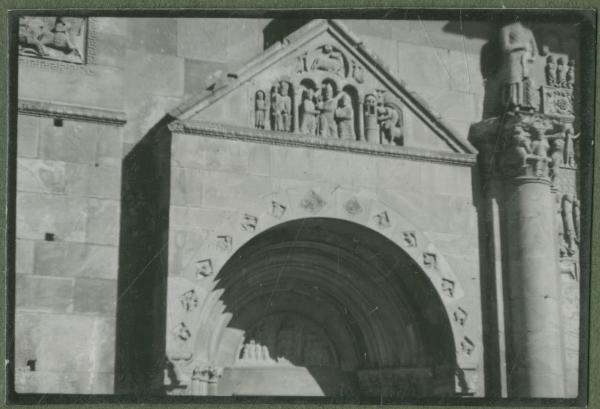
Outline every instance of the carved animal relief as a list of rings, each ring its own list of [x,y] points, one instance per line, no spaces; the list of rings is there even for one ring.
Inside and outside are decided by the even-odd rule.
[[[61,17],[25,16],[19,18],[19,34],[18,38],[19,50],[19,54],[25,56],[79,63],[85,63],[85,55],[87,23],[87,19],[74,17]]]

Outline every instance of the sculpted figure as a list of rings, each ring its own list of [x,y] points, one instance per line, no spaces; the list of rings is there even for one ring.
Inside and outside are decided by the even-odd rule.
[[[60,17],[56,17],[55,25],[52,31],[54,35],[51,42],[47,44],[53,48],[63,51],[66,54],[73,52],[78,55],[80,54],[72,42],[70,36],[70,25]]]
[[[551,146],[549,152],[551,169],[550,172],[551,181],[555,182],[560,172],[560,168],[563,163],[564,141],[561,133],[560,136],[551,139]]]
[[[563,57],[559,57],[557,61],[556,80],[556,85],[562,87],[566,86],[566,76],[567,68],[565,64]]]
[[[322,91],[322,100],[318,103],[317,107],[320,113],[319,118],[319,135],[325,138],[334,137],[337,135],[337,128],[335,120],[335,112],[337,101],[333,96],[333,90],[331,84],[326,84]]]
[[[567,126],[564,132],[564,155],[563,160],[566,165],[572,168],[576,168],[575,157],[574,140],[579,138],[580,134],[574,135],[572,126]]]
[[[33,49],[41,56],[45,56],[49,54],[40,40],[46,31],[45,25],[41,19],[28,17],[19,17],[19,45],[25,46]]]
[[[559,195],[555,195],[556,199],[556,213],[555,211],[556,219],[556,225],[558,237],[558,241],[559,255],[561,257],[565,257],[567,253],[566,243],[564,236],[564,225],[562,215],[562,205],[561,200]]]
[[[363,83],[364,81],[364,72],[362,66],[358,64],[354,59],[352,62],[352,77],[359,83]]]
[[[283,81],[279,83],[279,91],[277,95],[276,93],[274,107],[275,105],[275,130],[280,131],[284,131],[288,132],[291,131],[291,109],[292,105],[291,98],[289,95],[289,86],[287,82]]]
[[[315,106],[315,102],[314,91],[311,89],[306,89],[303,95],[303,99],[301,107],[301,118],[300,131],[305,134],[312,135],[316,135],[317,129],[317,118],[320,112]]]
[[[550,146],[547,137],[541,132],[534,132],[531,144],[532,148],[532,155],[535,162],[535,172],[536,176],[542,176],[547,164],[547,157]]]
[[[577,244],[579,244],[581,239],[581,235],[580,214],[580,203],[578,199],[574,198],[573,203],[573,219],[575,236],[575,240]]]
[[[340,139],[355,140],[354,121],[354,116],[353,109],[351,105],[351,99],[349,95],[344,92],[339,100],[339,107],[335,111],[335,118],[337,121],[338,131],[338,135]]]
[[[71,40],[70,33],[70,25],[61,17],[56,17],[54,27],[50,30],[41,19],[36,18],[22,17],[19,24],[19,43],[24,46],[34,49],[40,56],[48,56],[49,53],[46,47],[52,48],[60,51],[66,54],[72,54],[81,57],[79,52]]]
[[[325,45],[322,49],[322,54],[315,58],[311,66],[311,70],[321,70],[326,71],[333,72],[340,75],[343,73],[344,65],[342,54],[340,52],[334,51],[331,45]]]
[[[526,131],[521,125],[516,125],[508,137],[506,150],[501,160],[501,164],[504,170],[513,173],[517,173],[527,166],[527,159],[532,153],[532,144],[530,138],[530,133]]]
[[[377,117],[377,100],[375,96],[370,94],[365,97],[364,106],[364,117],[365,139],[368,142],[373,142],[378,143],[380,131],[378,122]]]
[[[526,79],[531,79],[531,69],[535,58],[538,54],[537,44],[532,32],[518,21],[502,27],[500,31],[500,46],[503,53],[503,63],[502,94],[501,96],[503,105],[510,109],[519,109],[525,107],[529,107],[524,99],[524,94],[523,81]]]
[[[553,56],[549,55],[546,60],[545,73],[546,80],[546,84],[549,86],[555,86],[556,84],[556,74],[557,66]]]
[[[575,229],[573,217],[573,199],[571,195],[565,194],[562,199],[562,215],[563,219],[564,231],[565,240],[567,244],[567,254],[572,257],[576,252],[576,244]]]
[[[267,104],[265,92],[261,90],[256,92],[255,99],[255,127],[259,129],[265,129],[265,123],[267,108]]]
[[[575,61],[572,59],[570,59],[568,64],[568,68],[566,72],[566,77],[565,82],[566,87],[570,88],[574,88],[575,78]]]
[[[377,110],[377,119],[380,125],[382,137],[381,142],[383,144],[395,144],[402,145],[402,125],[399,120],[399,113],[394,108],[380,104]]]

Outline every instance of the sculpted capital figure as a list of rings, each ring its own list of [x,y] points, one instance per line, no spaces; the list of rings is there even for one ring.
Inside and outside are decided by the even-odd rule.
[[[501,97],[503,106],[511,109],[532,108],[532,102],[529,96],[533,94],[532,66],[538,53],[537,45],[532,31],[524,26],[518,21],[501,27],[500,34],[500,45],[503,55],[502,70],[502,92]]]

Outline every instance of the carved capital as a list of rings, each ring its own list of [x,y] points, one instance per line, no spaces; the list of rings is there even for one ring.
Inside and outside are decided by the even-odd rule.
[[[491,118],[473,125],[470,131],[470,140],[479,150],[480,155],[479,160],[484,172],[488,177],[499,178],[512,178],[523,177],[536,179],[550,183],[552,176],[553,163],[551,146],[555,145],[554,141],[564,139],[564,130],[569,126],[564,119],[536,113],[522,113],[509,113],[501,117]]]

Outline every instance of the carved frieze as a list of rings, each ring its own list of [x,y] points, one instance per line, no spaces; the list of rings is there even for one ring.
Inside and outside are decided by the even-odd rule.
[[[76,17],[62,17],[24,16],[19,18],[19,34],[18,38],[19,50],[19,55],[77,63],[81,64],[85,62],[85,53],[87,29],[87,19]]]

